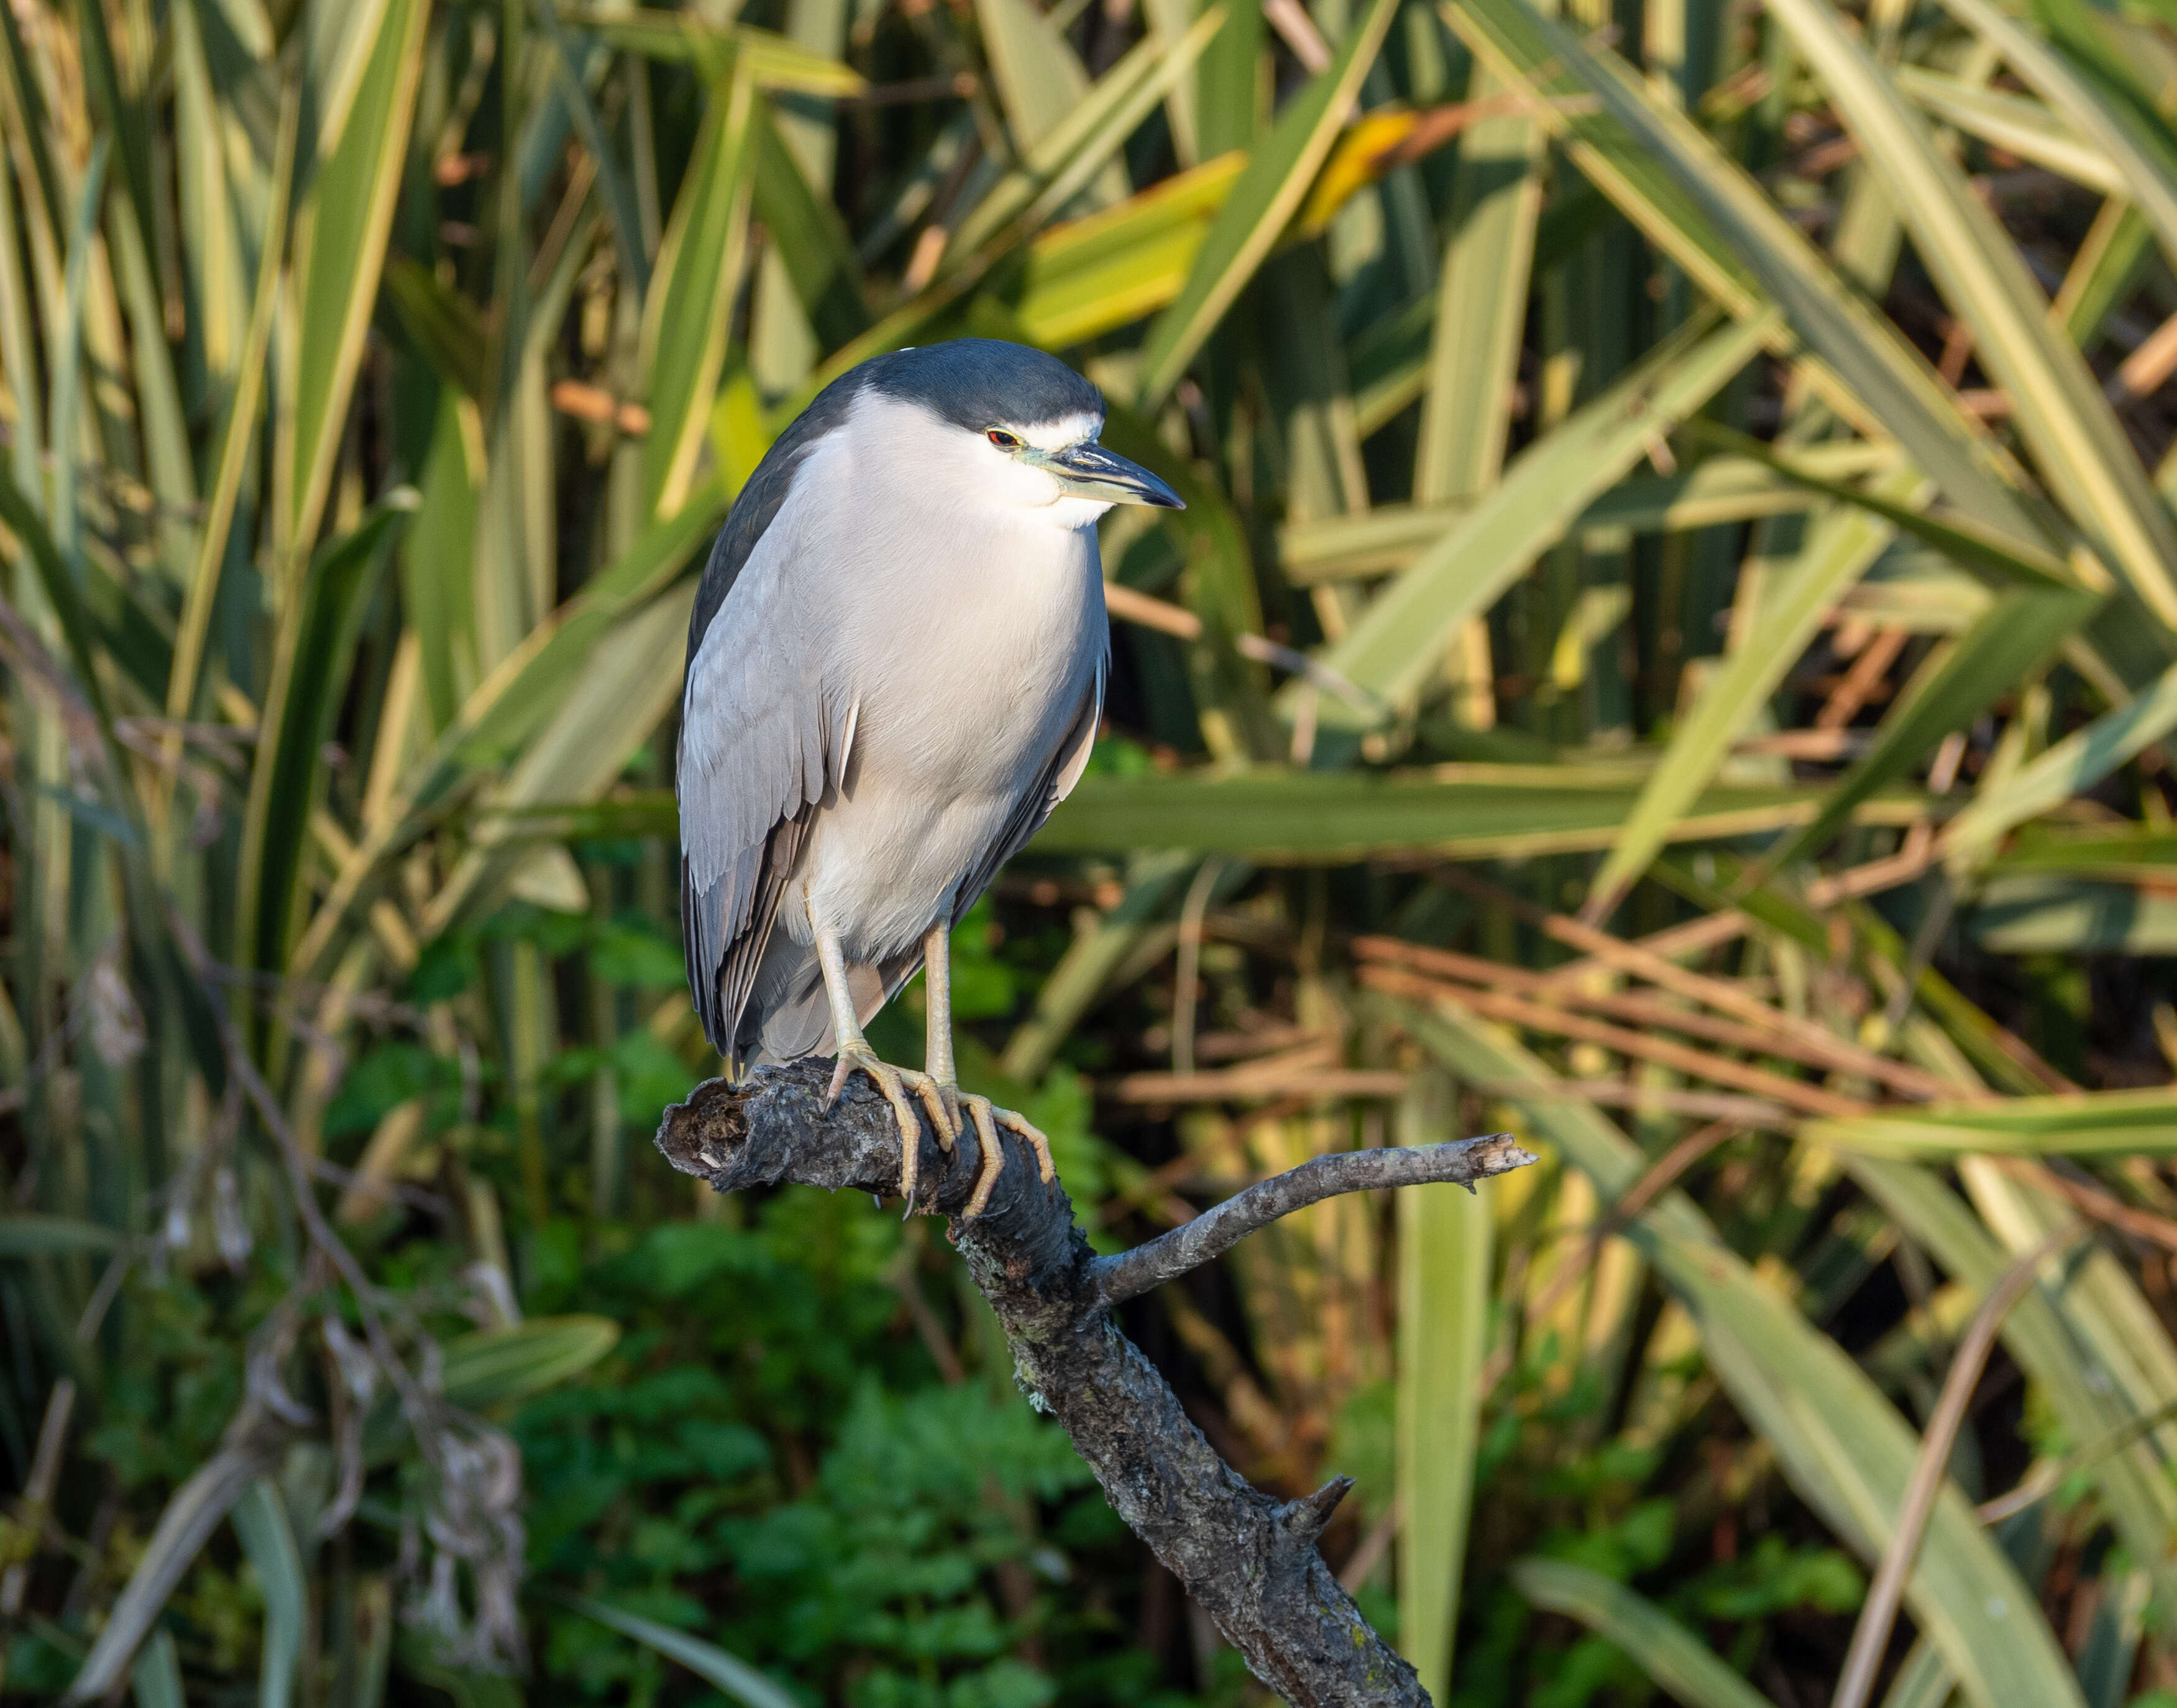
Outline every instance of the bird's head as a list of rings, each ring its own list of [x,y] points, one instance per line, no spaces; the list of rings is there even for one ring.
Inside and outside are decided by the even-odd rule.
[[[974,502],[1043,513],[1064,527],[1083,526],[1116,503],[1184,509],[1179,495],[1155,474],[1096,443],[1106,419],[1104,399],[1096,387],[1055,357],[1028,347],[993,340],[966,339],[898,352],[870,363],[869,385],[888,403],[906,406],[898,433],[919,477]]]

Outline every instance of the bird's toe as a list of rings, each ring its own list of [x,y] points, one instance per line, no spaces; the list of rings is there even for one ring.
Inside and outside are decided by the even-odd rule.
[[[966,1131],[963,1113],[963,1095],[956,1083],[939,1080],[938,1084],[938,1096],[945,1111],[947,1128],[955,1141]]]
[[[900,1130],[902,1143],[901,1193],[910,1214],[914,1208],[919,1181],[919,1149],[923,1122],[914,1102],[909,1099],[902,1071],[881,1060],[865,1047],[857,1049],[850,1045],[839,1054],[828,1094],[828,1100],[835,1100],[851,1072],[859,1070],[871,1080],[893,1111]]]
[[[994,1115],[994,1106],[986,1097],[963,1094],[959,1100],[974,1125],[978,1137],[980,1158],[975,1187],[963,1216],[972,1219],[984,1212],[1003,1166],[1004,1157]]]
[[[1038,1156],[1039,1177],[1045,1185],[1054,1183],[1056,1177],[1055,1165],[1046,1136],[1023,1116],[1012,1111],[996,1108],[993,1116],[997,1123],[1015,1132],[1027,1142]]]
[[[950,1154],[961,1131],[957,1089],[928,1073],[910,1070],[899,1070],[903,1083],[915,1093],[927,1115],[941,1150]]]

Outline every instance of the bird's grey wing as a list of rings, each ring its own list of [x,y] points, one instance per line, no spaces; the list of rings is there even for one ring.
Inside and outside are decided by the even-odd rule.
[[[788,573],[791,545],[778,527],[798,468],[820,439],[843,419],[852,395],[843,381],[827,390],[771,449],[734,505],[708,558],[691,619],[676,788],[680,806],[684,949],[691,991],[707,1035],[736,1074],[741,1067],[735,1035],[784,891],[816,806],[843,774],[851,749],[855,705],[827,690]]]
[[[1086,767],[1100,721],[1108,665],[1108,653],[1100,654],[1070,724],[1030,788],[1023,790],[1007,822],[956,892],[952,914],[954,924],[968,912],[1006,863],[1033,838],[1058,803],[1070,794]],[[914,970],[909,966],[901,982]]]
[[[761,1028],[750,1029],[743,1021],[772,937],[781,898],[806,834],[809,815],[805,812],[778,823],[754,859],[736,866],[728,882],[702,887],[695,881],[685,855],[682,903],[684,940],[691,989],[707,1035],[736,1078],[745,1070]]]
[[[691,989],[707,1035],[739,1072],[738,1026],[790,875],[816,808],[839,783],[851,756],[856,706],[827,689],[805,649],[781,647],[778,629],[792,626],[791,603],[765,598],[761,580],[743,585],[715,617],[685,691],[679,772],[685,946]]]

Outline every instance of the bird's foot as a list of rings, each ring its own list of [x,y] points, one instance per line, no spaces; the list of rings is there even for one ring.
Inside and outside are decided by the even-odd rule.
[[[827,1109],[838,1099],[850,1073],[858,1069],[866,1074],[891,1106],[901,1131],[903,1154],[900,1192],[910,1214],[914,1209],[923,1121],[909,1091],[919,1100],[943,1151],[952,1152],[960,1127],[958,1105],[948,1108],[941,1083],[926,1072],[898,1067],[881,1061],[866,1044],[850,1043],[840,1049],[826,1099]]]
[[[981,1161],[974,1192],[963,1214],[964,1218],[974,1218],[985,1210],[1005,1160],[996,1128],[1003,1127],[1022,1137],[1037,1154],[1040,1179],[1047,1186],[1055,1181],[1055,1168],[1045,1135],[1019,1114],[995,1106],[987,1097],[958,1093],[955,1087],[952,1093],[974,1121],[980,1143]]]

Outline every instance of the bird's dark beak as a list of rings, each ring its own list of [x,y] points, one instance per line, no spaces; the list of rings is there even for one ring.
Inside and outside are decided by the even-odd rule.
[[[1177,494],[1154,473],[1093,442],[1084,442],[1050,455],[1044,463],[1069,494],[1107,503],[1142,505],[1175,509],[1187,507]]]

